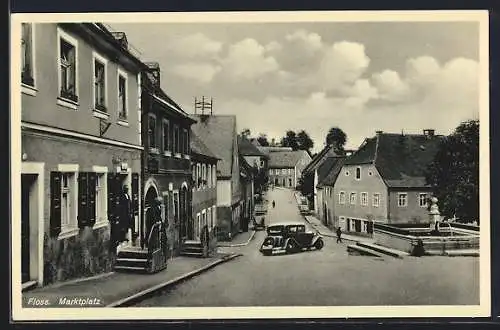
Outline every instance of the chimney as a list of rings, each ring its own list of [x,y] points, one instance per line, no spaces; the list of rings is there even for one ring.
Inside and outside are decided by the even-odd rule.
[[[154,86],[160,88],[161,88],[160,69],[159,63],[157,62],[145,62],[146,66],[148,67],[147,72],[148,77],[152,80]]]
[[[424,135],[428,137],[433,137],[435,133],[435,130],[433,129],[424,129],[423,132]]]
[[[119,42],[120,46],[125,49],[128,50],[128,41],[124,32],[111,32],[111,33],[115,39]]]
[[[379,135],[383,133],[383,131],[382,130],[378,130],[375,132],[377,136],[378,135]]]

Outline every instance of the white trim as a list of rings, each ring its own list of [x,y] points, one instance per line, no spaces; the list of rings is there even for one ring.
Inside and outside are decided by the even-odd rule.
[[[377,192],[378,193],[373,193],[372,200],[372,206],[375,207],[380,207],[380,204],[381,194]],[[376,205],[375,203],[375,195],[379,196],[378,197],[378,201],[377,199],[378,203]]]
[[[98,229],[109,226],[109,222],[108,219],[104,219],[106,220],[96,220],[96,221],[93,227],[94,231],[96,229]]]
[[[170,151],[164,151],[164,156],[171,157],[172,156],[172,152]]]
[[[77,164],[58,164],[58,171],[61,172],[71,172],[75,173],[79,171],[79,165]]]
[[[349,205],[356,205],[357,199],[357,192],[350,192],[349,199]],[[352,200],[351,196],[354,195],[354,202],[353,204]]]
[[[404,192],[400,192],[398,193],[397,206],[400,207],[407,207],[408,205],[408,193]],[[402,195],[406,196],[405,201],[405,205],[400,205],[399,200],[400,200],[400,196],[404,196]]]
[[[427,196],[430,194],[426,193],[418,193],[418,203],[419,207],[424,208],[428,207],[428,205]],[[420,203],[422,194],[423,195],[425,195],[426,199],[425,205],[421,205]]]
[[[36,96],[38,91],[37,89],[33,87],[22,83],[21,86],[21,92],[24,94],[32,96]]]
[[[61,98],[60,94],[61,88],[61,77],[60,66],[61,68],[60,61],[60,42],[61,38],[74,46],[75,50],[75,95],[78,96],[79,92],[79,70],[78,65],[79,67],[78,54],[78,40],[66,32],[61,28],[57,26],[57,39],[56,46],[57,62],[58,84],[58,89],[57,94],[59,98]],[[64,98],[61,99],[65,100]]]
[[[60,232],[60,233],[58,236],[58,240],[62,240],[78,235],[80,230],[78,227],[74,227]]]
[[[181,154],[179,153],[175,153],[174,157],[177,158],[181,158]]]
[[[206,209],[203,209],[201,212],[201,214],[206,214]]]
[[[362,170],[361,166],[357,166],[355,169],[355,179],[356,181],[360,181],[362,177]],[[357,172],[359,168],[359,178],[357,178]]]
[[[111,145],[129,148],[140,150],[143,150],[143,146],[135,145],[119,141],[111,140],[106,138],[102,138],[86,134],[79,133],[73,132],[58,128],[47,127],[42,125],[37,124],[25,123],[21,123],[21,128],[27,128],[44,132],[49,133],[54,133],[64,135],[71,137],[84,139],[89,140],[94,142],[98,142],[105,143]]]
[[[104,107],[109,111],[108,107],[109,103],[108,96],[108,89],[109,91],[108,84],[108,60],[104,57],[102,56],[94,50],[92,52],[92,103],[95,110],[96,109],[95,98],[95,63],[96,61],[101,63],[104,67]],[[98,110],[100,112],[104,112],[99,110]]]
[[[129,127],[129,122],[122,119],[119,119],[117,122],[118,125],[126,127]]]
[[[344,205],[346,204],[346,192],[344,191],[339,191],[339,204]],[[344,197],[344,200],[342,201],[341,197],[342,193]],[[326,195],[326,191],[325,189],[325,193]]]
[[[155,99],[171,108],[173,110],[177,112],[178,113],[182,113],[179,110],[172,105],[166,101],[162,99],[155,95],[152,95],[154,99]]]
[[[37,189],[36,193],[37,195],[37,205],[38,225],[37,260],[38,264],[37,271],[37,281],[39,286],[43,286],[44,274],[44,263],[43,259],[44,251],[44,235],[45,231],[44,222],[44,212],[45,192],[44,185],[45,167],[45,163],[37,162],[21,162],[21,174],[37,174],[37,181],[36,179]]]
[[[148,178],[144,185],[143,198],[145,200],[147,192],[148,192],[151,187],[156,191],[157,196],[160,196],[158,187],[157,186],[153,178]]]
[[[184,159],[190,160],[190,155],[184,154]]]
[[[78,110],[79,105],[70,100],[68,100],[59,96],[58,96],[56,101],[56,105],[57,104],[69,109]]]
[[[184,188],[188,189],[188,185],[187,182],[184,181],[181,185],[181,189]]]
[[[103,119],[109,119],[110,115],[109,113],[101,111],[101,110],[94,109],[93,112],[94,117],[100,118]]]
[[[108,167],[106,166],[102,166],[94,165],[93,164],[92,169],[93,172],[102,174],[104,173],[108,173]]]
[[[360,195],[360,205],[363,206],[368,206],[368,193],[366,192],[361,192]],[[363,195],[367,196],[366,197],[366,202],[367,203],[363,204]]]
[[[117,71],[117,92],[118,116],[119,120],[128,120],[130,111],[129,106],[129,98],[128,77],[128,73],[122,69],[118,68]],[[124,78],[125,82],[125,118],[120,118],[119,106],[120,106],[119,90],[119,86],[120,76]]]

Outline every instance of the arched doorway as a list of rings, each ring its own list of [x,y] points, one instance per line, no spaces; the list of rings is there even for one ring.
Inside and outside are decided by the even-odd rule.
[[[147,221],[146,217],[148,208],[152,205],[153,201],[159,197],[158,191],[154,185],[150,185],[148,189],[146,190],[146,194],[144,200],[144,205],[142,221],[141,226],[141,231],[140,235],[141,239],[141,246],[143,246],[143,243],[147,243],[148,236],[149,234],[146,229],[146,225]]]

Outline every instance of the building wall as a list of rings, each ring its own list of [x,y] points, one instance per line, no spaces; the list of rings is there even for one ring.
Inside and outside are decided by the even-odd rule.
[[[196,215],[199,213],[208,212],[209,207],[211,212],[211,207],[216,208],[217,206],[217,179],[210,183],[210,180],[207,180],[207,185],[199,187],[193,187],[192,212],[192,220],[195,231],[195,236],[199,235],[200,233],[196,231],[200,231],[202,229],[198,227]],[[216,166],[216,163],[212,163],[204,162],[195,158],[192,159],[193,163],[195,169],[197,164],[202,164]],[[212,218],[212,222],[213,226],[217,226],[217,219]],[[211,232],[212,228],[208,222],[209,216],[207,215],[207,224]],[[197,176],[193,173],[193,177]],[[213,216],[214,212],[210,214]]]
[[[361,176],[360,180],[355,179],[357,165],[345,165],[340,172],[334,186],[332,197],[329,204],[334,205],[332,215],[334,219],[339,220],[339,226],[342,222],[340,217],[387,222],[387,214],[388,210],[387,201],[387,188],[376,168],[370,164],[358,165],[361,170]],[[378,193],[380,197],[378,207],[373,205],[373,197],[374,193]],[[361,205],[361,193],[367,192],[367,205]],[[341,191],[345,192],[345,204],[340,204],[339,199],[339,195]],[[352,192],[356,193],[355,205],[350,204],[350,195]],[[351,228],[345,227],[344,230],[351,231]]]
[[[426,194],[427,198],[431,196],[431,192],[424,190],[407,190],[403,189],[399,190],[393,190],[391,189],[389,193],[389,223],[406,223],[411,222],[415,223],[428,222],[429,220],[427,205],[423,206],[423,207],[419,205],[420,194]],[[398,206],[398,197],[399,193],[407,193],[407,206],[403,207]]]
[[[291,188],[295,188],[296,186],[296,179],[294,173],[295,173],[294,168],[289,167],[291,168],[270,168],[269,171],[269,177],[270,183],[279,186],[283,186]],[[274,183],[277,178],[278,180],[278,184]],[[285,180],[285,184],[283,184],[283,179]],[[283,173],[283,170],[285,170],[285,173]]]
[[[307,166],[311,161],[312,159],[307,152],[304,152],[302,157],[299,160],[295,166],[295,176],[294,187],[298,185],[299,180],[302,176],[302,172]]]
[[[244,158],[247,162],[248,164],[252,166],[260,169],[261,167],[261,157],[259,156],[244,156]]]
[[[227,180],[222,180],[218,178],[217,181],[217,205],[220,206],[226,206],[230,207],[231,205],[231,181]]]
[[[44,261],[44,284],[58,282],[93,275],[104,272],[111,271],[114,263],[114,253],[110,252],[110,235],[109,220],[97,225],[93,228],[87,227],[78,231],[72,235],[66,238],[51,236],[50,231],[50,172],[58,170],[58,164],[77,164],[79,172],[93,172],[93,166],[107,167],[109,173],[116,172],[116,164],[113,163],[113,159],[120,159],[128,164],[131,173],[140,173],[140,150],[132,150],[72,139],[56,137],[28,131],[24,131],[22,135],[22,145],[28,161],[32,161],[45,163],[44,185],[44,238],[43,243]]]
[[[36,96],[22,94],[22,104],[23,110],[21,114],[22,121],[66,129],[77,132],[99,136],[100,122],[98,118],[93,115],[93,46],[84,42],[81,38],[71,33],[67,33],[78,40],[77,57],[77,82],[78,106],[76,110],[57,104],[59,92],[58,81],[58,70],[57,25],[50,23],[34,24],[35,47],[34,51]],[[139,129],[139,119],[138,82],[137,75],[122,69],[127,72],[128,114],[128,126],[118,125],[118,103],[117,78],[119,66],[108,58],[101,52],[100,55],[108,59],[106,72],[107,98],[107,104],[110,126],[104,137],[133,144],[140,144],[140,139],[137,133]]]

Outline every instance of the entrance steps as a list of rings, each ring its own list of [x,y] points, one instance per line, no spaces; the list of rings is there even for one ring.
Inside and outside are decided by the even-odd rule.
[[[116,263],[114,267],[115,271],[143,272],[148,272],[149,264],[148,253],[148,249],[142,249],[139,247],[130,246],[132,247],[124,247],[119,250],[117,254]]]
[[[201,241],[195,240],[186,240],[182,245],[182,247],[180,253],[181,256],[192,257],[203,258],[204,256],[204,249],[202,244]]]
[[[348,251],[355,252],[365,255],[378,256],[376,257],[390,256],[396,258],[404,258],[405,256],[409,256],[409,253],[389,248],[375,244],[371,243],[363,242],[358,242],[348,246]]]

